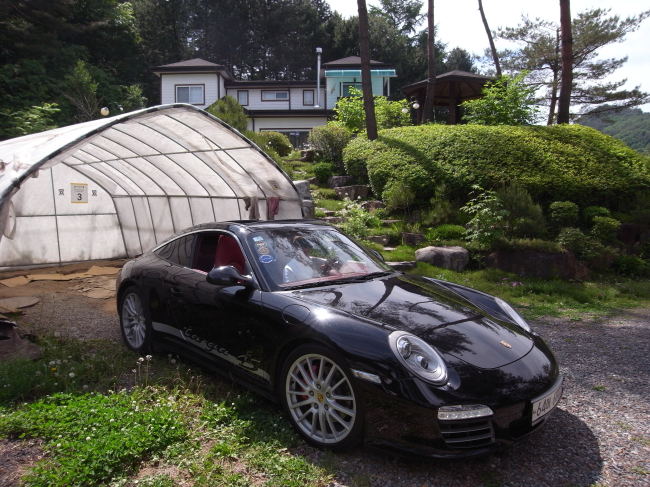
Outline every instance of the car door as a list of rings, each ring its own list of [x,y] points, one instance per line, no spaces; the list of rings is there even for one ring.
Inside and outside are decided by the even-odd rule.
[[[197,232],[192,261],[193,268],[187,268],[180,279],[175,281],[171,290],[173,305],[178,317],[177,324],[185,340],[222,366],[231,366],[239,372],[258,382],[267,383],[270,378],[268,373],[262,366],[260,358],[265,342],[264,321],[259,290],[237,285],[225,286],[208,283],[206,269],[211,268],[210,261],[217,265],[233,263],[241,273],[250,274],[250,268],[236,238],[227,232],[213,231]],[[211,249],[216,253],[211,260],[206,254]]]

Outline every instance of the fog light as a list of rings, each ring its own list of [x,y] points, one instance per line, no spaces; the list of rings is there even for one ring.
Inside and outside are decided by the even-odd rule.
[[[438,409],[438,420],[459,420],[477,418],[485,417],[493,415],[493,411],[489,407],[482,405],[454,405],[450,406],[443,406]]]

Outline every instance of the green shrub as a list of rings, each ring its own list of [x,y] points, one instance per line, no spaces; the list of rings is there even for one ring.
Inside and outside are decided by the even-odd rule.
[[[568,227],[572,227],[576,225],[578,221],[579,209],[577,205],[570,201],[555,201],[549,207],[549,218],[556,228]]]
[[[467,224],[467,233],[466,238],[484,248],[490,248],[496,241],[501,240],[505,237],[505,220],[509,214],[503,207],[495,192],[490,190],[485,190],[475,185],[474,190],[475,196],[464,206],[460,210],[470,216],[470,220]]]
[[[584,260],[594,259],[602,254],[606,250],[602,244],[592,237],[583,233],[580,229],[569,227],[561,230],[557,239],[557,242],[564,248],[573,252],[577,258]]]
[[[391,211],[406,209],[412,206],[415,201],[415,192],[405,183],[401,181],[391,181],[385,188],[382,196],[388,210]]]
[[[329,123],[324,126],[315,127],[312,131],[309,137],[309,143],[316,152],[318,160],[334,163],[337,171],[344,172],[343,157],[343,150],[352,138],[352,132],[340,124],[333,123]]]
[[[497,195],[502,204],[504,209],[509,213],[506,219],[506,231],[509,236],[522,238],[525,237],[531,238],[544,236],[546,232],[546,223],[541,206],[534,202],[529,192],[524,188],[517,184],[511,184],[496,191]]]
[[[530,250],[549,253],[560,253],[563,249],[557,242],[539,239],[511,239],[498,242],[498,248],[508,250]]]
[[[640,277],[650,275],[650,264],[644,260],[636,256],[628,255],[619,255],[614,261],[612,267],[618,273],[622,275],[636,277]]]
[[[263,142],[263,149],[271,148],[281,156],[284,157],[288,156],[292,151],[293,147],[288,137],[281,133],[273,131],[262,131],[258,133],[258,139]]]
[[[552,201],[571,200],[583,206],[600,204],[614,209],[633,200],[636,194],[650,190],[650,168],[643,157],[617,140],[591,128],[577,125],[539,126],[508,126],[440,125],[432,124],[381,130],[377,140],[369,141],[361,136],[351,141],[344,151],[344,162],[349,174],[367,174],[376,194],[381,194],[389,179],[403,179],[405,172],[423,176],[421,184],[411,186],[416,192],[418,201],[428,201],[435,186],[442,182],[447,183],[452,200],[460,200],[470,192],[472,185],[478,184],[484,187],[498,187],[505,184],[515,183],[526,189],[537,202],[546,205]]]
[[[359,133],[365,129],[365,112],[361,90],[350,88],[350,96],[340,98],[337,103],[334,109],[336,116],[336,121],[354,133]],[[404,99],[397,101],[390,100],[386,97],[377,95],[374,99],[375,116],[378,129],[385,129],[407,125],[410,125],[411,119],[409,110],[402,110],[409,107],[408,101]]]
[[[589,206],[583,209],[583,219],[586,225],[590,226],[593,222],[594,217],[598,216],[603,217],[610,217],[611,215],[610,211],[606,208],[601,206]]]
[[[599,216],[595,216],[593,219],[593,226],[591,230],[591,235],[602,243],[611,243],[616,241],[618,229],[619,229],[621,225],[620,221],[609,217]]]
[[[428,230],[426,234],[426,237],[428,241],[432,242],[444,240],[461,240],[465,238],[466,234],[466,230],[463,226],[451,224],[444,224]]]
[[[378,227],[381,223],[379,219],[373,214],[362,208],[359,202],[344,198],[344,207],[336,213],[345,219],[344,223],[339,225],[342,230],[349,235],[355,238],[362,239],[368,236],[370,227]]]
[[[333,164],[326,162],[322,162],[314,165],[313,168],[313,172],[317,180],[321,184],[325,184],[328,180],[334,173],[334,168]]]

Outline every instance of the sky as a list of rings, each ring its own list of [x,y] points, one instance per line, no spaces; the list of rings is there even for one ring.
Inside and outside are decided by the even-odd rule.
[[[476,55],[481,55],[488,46],[488,40],[478,10],[478,0],[466,0],[442,1],[438,0],[435,4],[435,21],[438,31],[439,39],[447,45],[448,51],[458,46]],[[646,19],[638,30],[627,35],[624,42],[607,46],[600,50],[600,58],[628,56],[628,62],[615,72],[611,80],[627,79],[626,89],[640,86],[642,91],[650,92],[650,19]],[[517,26],[523,14],[531,18],[541,18],[559,23],[559,0],[483,0],[483,7],[490,27],[493,31],[500,27]],[[611,9],[611,14],[625,17],[637,14],[650,7],[649,0],[571,0],[571,11],[573,16],[578,12],[591,8]],[[357,2],[350,0],[327,0],[333,10],[346,17],[357,15]],[[368,7],[372,5],[379,6],[379,0],[366,0]],[[503,41],[496,40],[497,49],[506,47]],[[650,112],[650,103],[640,107],[646,112]]]

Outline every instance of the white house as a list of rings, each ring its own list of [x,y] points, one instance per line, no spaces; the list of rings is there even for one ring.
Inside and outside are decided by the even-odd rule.
[[[153,72],[161,78],[161,104],[180,103],[189,103],[201,108],[206,108],[219,99],[227,95],[232,96],[244,107],[249,118],[248,129],[254,131],[271,130],[286,133],[295,146],[303,145],[313,127],[325,124],[333,114],[333,109],[339,97],[348,96],[351,87],[361,88],[361,65],[359,56],[351,56],[322,64],[320,94],[315,80],[286,81],[266,80],[253,81],[233,79],[224,66],[199,59],[193,59],[156,67]],[[371,61],[371,76],[374,96],[388,95],[390,91],[390,78],[397,76],[394,68],[378,61]]]

